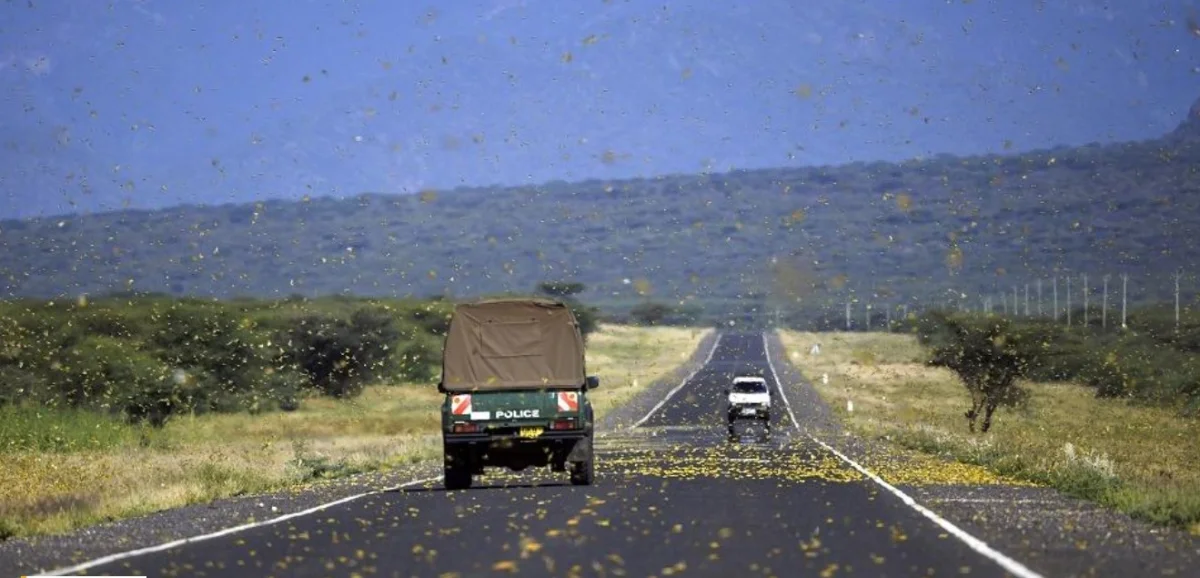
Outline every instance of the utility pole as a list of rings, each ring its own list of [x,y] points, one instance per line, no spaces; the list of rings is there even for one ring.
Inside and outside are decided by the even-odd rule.
[[[845,304],[846,326],[846,330],[850,331],[852,327],[851,308],[851,304],[848,300]]]
[[[1024,316],[1029,318],[1030,314],[1029,298],[1030,294],[1029,289],[1029,284],[1025,282],[1024,289]]]

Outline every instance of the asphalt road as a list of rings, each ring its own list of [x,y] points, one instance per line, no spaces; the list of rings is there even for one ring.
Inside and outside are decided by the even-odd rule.
[[[796,429],[786,408],[773,412],[771,438],[764,443],[730,443],[726,438],[721,392],[734,371],[759,369],[779,395],[760,334],[723,334],[709,362],[636,428],[611,433],[598,440],[597,482],[591,487],[571,487],[562,473],[489,474],[470,490],[447,492],[437,482],[370,496],[276,523],[88,568],[81,573],[93,575],[252,577],[281,576],[490,576],[514,573],[524,576],[1008,576],[987,548],[955,536],[873,481],[858,475],[846,462]],[[801,422],[807,408],[797,405],[791,411]]]

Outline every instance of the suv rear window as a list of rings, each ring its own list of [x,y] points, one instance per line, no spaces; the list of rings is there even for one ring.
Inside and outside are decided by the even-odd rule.
[[[765,383],[761,382],[735,382],[732,388],[732,392],[737,393],[767,393],[767,387]]]

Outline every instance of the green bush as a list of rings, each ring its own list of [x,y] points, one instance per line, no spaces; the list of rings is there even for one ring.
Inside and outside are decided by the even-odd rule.
[[[1096,325],[1068,327],[1052,320],[1026,319],[994,321],[997,317],[978,314],[962,314],[933,311],[923,314],[918,324],[918,336],[922,343],[935,348],[953,340],[954,329],[959,323],[983,328],[993,323],[998,329],[997,338],[1003,338],[1020,361],[1023,378],[1043,381],[1071,381],[1095,387],[1098,397],[1125,398],[1144,403],[1176,407],[1188,412],[1200,406],[1200,365],[1193,349],[1198,324],[1182,323],[1179,332],[1175,329],[1173,309],[1168,311],[1160,307],[1137,310],[1130,315],[1128,330],[1102,328]]]
[[[428,335],[418,335],[413,338],[402,341],[393,357],[393,365],[392,372],[400,382],[427,383],[436,380],[439,371],[443,345],[442,339]]]
[[[656,302],[645,302],[637,305],[632,308],[630,314],[639,324],[652,326],[661,324],[674,312],[674,308],[668,304]]]
[[[930,365],[946,367],[954,371],[972,396],[972,407],[965,413],[970,431],[975,432],[976,418],[983,417],[981,432],[990,430],[993,413],[1000,406],[1019,406],[1028,400],[1028,392],[1017,385],[1017,380],[1024,375],[1028,360],[1020,352],[1031,350],[1029,343],[1022,341],[1018,332],[1012,331],[1007,321],[997,317],[956,315],[938,311],[930,313],[919,325],[919,341],[931,348]]]
[[[193,388],[164,362],[130,342],[104,336],[92,336],[64,352],[54,380],[50,404],[76,408],[90,408],[123,413],[132,421],[161,426],[174,412],[193,408],[203,388]]]
[[[365,307],[354,312],[348,320],[323,314],[310,314],[300,318],[290,334],[292,348],[289,352],[292,361],[308,375],[312,383],[324,394],[337,398],[352,397],[360,392],[363,384],[383,371],[393,345],[401,336],[394,317],[382,308]]]
[[[453,314],[453,304],[442,302],[428,302],[402,305],[400,309],[406,317],[416,323],[419,328],[425,333],[436,336],[444,336],[448,333],[449,324]]]
[[[355,395],[370,381],[431,382],[437,377],[444,337],[455,303],[445,301],[338,298],[217,301],[128,294],[86,301],[0,301],[0,407],[58,408],[64,411],[106,412],[132,421],[160,425],[179,412],[293,411],[308,390],[340,398]],[[595,329],[594,311],[577,303],[572,304],[585,333]]]
[[[261,370],[260,360],[254,346],[255,338],[245,323],[231,311],[216,304],[175,304],[158,315],[157,322],[149,340],[161,359],[175,367],[201,371],[214,379],[218,387],[231,394],[241,394],[251,386],[250,374]]]
[[[25,400],[45,395],[49,385],[48,381],[40,374],[15,364],[0,363],[0,407],[18,404]]]

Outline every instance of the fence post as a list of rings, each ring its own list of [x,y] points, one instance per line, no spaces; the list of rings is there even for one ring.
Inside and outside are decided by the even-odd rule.
[[[1066,292],[1066,300],[1067,326],[1070,327],[1072,322],[1071,297],[1071,278],[1068,274],[1066,277]]]
[[[1083,321],[1083,325],[1086,329],[1089,324],[1089,301],[1088,278],[1086,272],[1083,276],[1083,292],[1084,298]]]
[[[1057,322],[1059,314],[1059,305],[1057,287],[1057,275],[1053,277],[1053,317],[1055,322]]]
[[[1044,316],[1043,303],[1042,281],[1039,277],[1036,281],[1037,299],[1037,315],[1040,317]]]
[[[1102,309],[1102,329],[1106,329],[1107,325],[1107,315],[1108,293],[1108,284],[1110,277],[1109,273],[1103,276],[1103,286]]]
[[[1178,333],[1180,329],[1180,283],[1181,271],[1177,271],[1174,276],[1175,318],[1175,332]]]
[[[1128,274],[1122,272],[1122,297],[1121,320],[1121,326],[1123,330],[1127,328],[1126,318],[1127,304],[1127,288]]]

